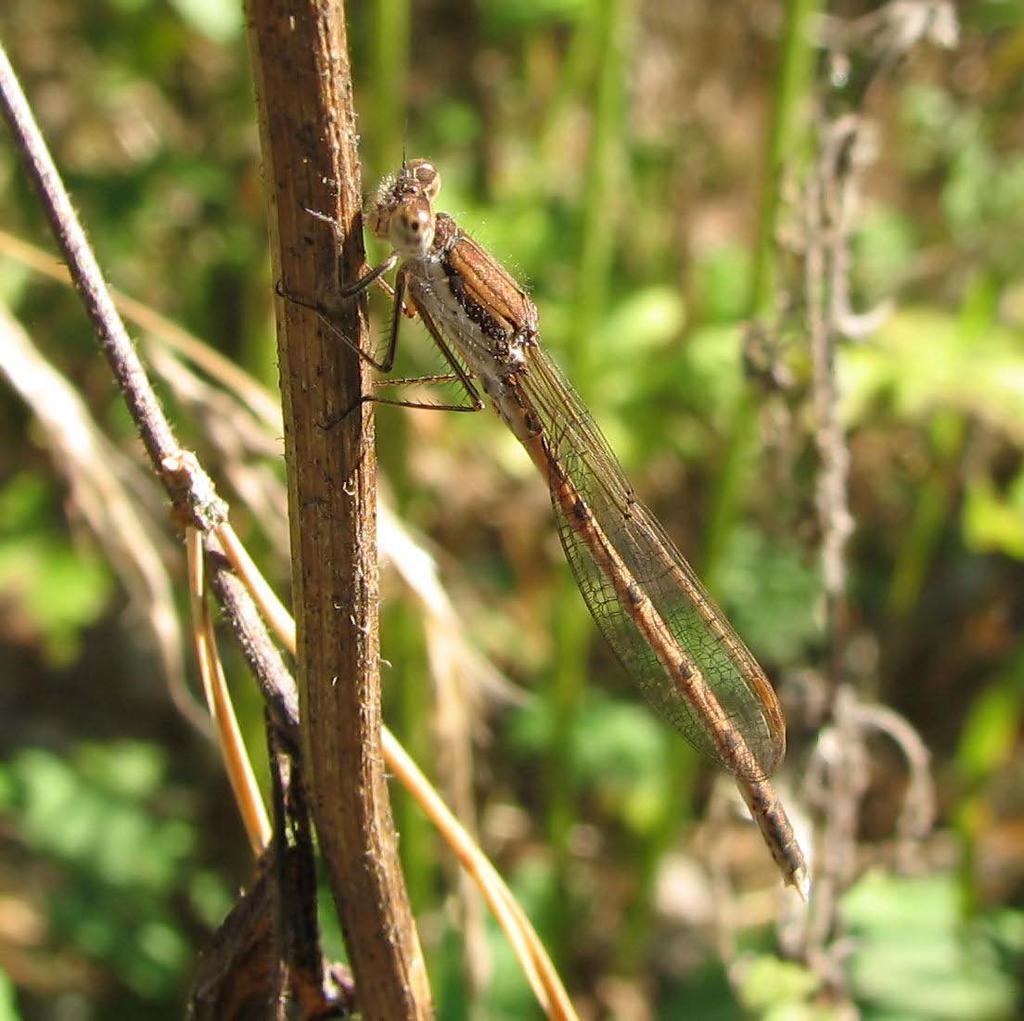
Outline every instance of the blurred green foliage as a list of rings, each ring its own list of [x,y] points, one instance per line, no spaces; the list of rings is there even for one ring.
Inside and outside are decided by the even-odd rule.
[[[871,874],[863,878],[844,899],[843,912],[854,946],[850,963],[852,980],[867,1018],[997,1019],[1014,1017],[1018,994],[1014,974],[1006,965],[1024,952],[1024,918],[1019,911],[995,911],[964,925],[957,886],[948,874],[911,879]]]
[[[95,623],[107,611],[113,588],[109,568],[97,552],[84,544],[72,549],[62,533],[61,522],[53,520],[53,509],[60,496],[52,480],[41,474],[23,471],[11,479],[0,491],[0,593],[8,603],[25,616],[24,625],[40,636],[42,650],[52,665],[67,665],[80,654],[80,639],[84,630]]]
[[[43,899],[36,906],[46,917],[45,945],[35,950],[43,961],[46,948],[87,961],[89,970],[106,969],[124,986],[119,1006],[107,1009],[107,1016],[130,1017],[144,1005],[170,1001],[193,966],[193,950],[182,926],[182,906],[194,925],[215,925],[232,904],[228,890],[217,874],[200,869],[196,860],[197,834],[193,798],[168,783],[166,755],[153,744],[119,742],[100,745],[81,744],[61,758],[41,748],[23,748],[0,771],[0,809],[17,829],[22,855],[28,856],[36,881],[27,887]],[[54,977],[54,1000],[71,992],[58,972]],[[100,988],[107,983],[98,971],[91,978]]]
[[[792,200],[808,145],[808,111],[836,98],[807,33],[796,39],[789,87],[782,88],[783,5],[560,0],[444,3],[385,0],[351,7],[350,35],[367,189],[407,153],[432,156],[445,176],[441,203],[530,285],[540,307],[544,341],[574,380],[645,499],[702,572],[801,720],[800,677],[821,670],[821,608],[808,367],[792,253],[774,242],[799,224]],[[938,873],[914,880],[868,874],[843,902],[843,923],[854,941],[845,972],[866,1018],[1009,1018],[1019,1011],[1024,850],[1020,744],[1024,546],[1024,8],[1007,0],[969,0],[955,53],[922,46],[881,80],[864,109],[878,133],[850,261],[854,307],[895,299],[880,329],[839,356],[856,533],[849,552],[856,680],[911,719],[932,751],[940,805]],[[536,698],[494,717],[474,783],[485,834],[582,1005],[598,1016],[631,1016],[624,1004],[644,1002],[658,1018],[833,1017],[817,976],[776,956],[764,926],[741,939],[742,979],[724,970],[699,904],[676,905],[662,890],[675,865],[708,856],[694,844],[708,779],[687,747],[645,712],[595,633],[559,555],[541,482],[512,438],[489,416],[420,416],[384,409],[377,423],[389,495],[403,517],[433,539],[471,636]],[[195,957],[249,872],[215,757],[171,709],[161,682],[126,635],[122,592],[78,523],[25,409],[2,391],[0,464],[0,645],[6,689],[0,721],[0,922],[20,904],[32,922],[0,930],[10,982],[0,986],[0,1018],[178,1017]],[[198,333],[269,384],[276,379],[270,271],[243,9],[228,0],[6,0],[0,30],[111,281]],[[0,254],[0,294],[125,448],[132,434],[74,298]],[[413,808],[399,801],[401,847],[443,1018],[469,1018],[460,933],[441,908],[449,889],[436,839]],[[425,764],[436,760],[420,610],[396,591],[386,605],[383,640],[389,718]],[[493,972],[478,1018],[535,1017],[531,998],[502,936],[487,922]],[[761,392],[744,373],[745,321],[753,307],[789,364],[791,389]],[[13,151],[0,144],[0,227],[37,241],[46,235]],[[420,327],[404,323],[401,375],[437,371]],[[866,809],[899,800],[901,779],[881,778]],[[175,407],[185,439],[210,457],[200,429]],[[235,496],[238,526],[270,547]],[[877,5],[849,2],[827,9],[852,18]],[[251,738],[261,744],[255,696],[247,693]],[[771,193],[781,203],[766,232],[760,216]],[[864,842],[887,837],[865,810]],[[771,137],[787,163],[771,172]],[[790,752],[800,771],[799,726]]]

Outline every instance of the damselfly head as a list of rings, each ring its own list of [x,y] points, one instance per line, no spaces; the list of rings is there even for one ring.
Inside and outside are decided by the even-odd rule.
[[[426,159],[418,158],[405,161],[397,174],[385,179],[379,187],[375,201],[367,216],[368,225],[376,237],[388,240],[401,255],[411,257],[424,255],[429,249],[434,237],[434,216],[432,204],[439,192],[441,181],[440,175],[433,163]]]

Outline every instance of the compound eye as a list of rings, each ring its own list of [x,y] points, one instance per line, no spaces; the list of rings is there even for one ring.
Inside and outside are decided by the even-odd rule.
[[[409,161],[406,165],[405,171],[410,180],[414,182],[417,190],[431,203],[435,200],[439,192],[441,184],[441,178],[438,171],[431,161],[422,158],[418,158]]]

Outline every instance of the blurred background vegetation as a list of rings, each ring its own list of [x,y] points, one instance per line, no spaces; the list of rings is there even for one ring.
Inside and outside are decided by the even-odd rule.
[[[797,794],[830,687],[814,489],[817,471],[800,254],[801,196],[825,118],[856,115],[868,142],[850,243],[850,302],[857,312],[893,303],[838,353],[853,521],[843,676],[864,697],[901,712],[930,749],[938,822],[908,856],[892,853],[907,771],[886,740],[873,742],[855,832],[856,878],[818,944],[828,959],[789,960],[771,863],[752,828],[731,818],[707,823],[714,774],[642,707],[594,630],[559,552],[543,484],[496,418],[382,409],[376,421],[387,499],[434,553],[468,636],[528,698],[475,698],[471,788],[483,841],[540,929],[585,1017],[841,1017],[982,1019],[1020,1017],[1024,919],[1024,456],[1024,8],[1014,0],[964,0],[955,41],[936,20],[905,57],[856,39],[847,65],[825,57],[813,2],[690,0],[384,0],[352,7],[350,37],[367,190],[406,153],[433,157],[444,176],[440,202],[533,289],[546,343],[589,404],[640,492],[710,585],[779,688],[791,726],[786,789]],[[179,1017],[197,955],[251,873],[251,863],[215,750],[174,708],[137,611],[72,501],[29,410],[0,386],[0,1010],[0,1018]],[[2,36],[111,282],[202,337],[274,388],[273,294],[243,13],[236,0],[6,0],[0,12]],[[398,791],[401,849],[442,1018],[530,1018],[536,1010],[501,938],[486,923],[472,953],[482,993],[466,978],[466,929],[452,910],[452,870],[432,831]],[[75,297],[0,248],[0,296],[125,452],[137,443]],[[445,773],[434,744],[439,725],[421,610],[387,569],[382,643],[387,720],[430,772]],[[10,144],[0,144],[0,229],[51,247]],[[280,522],[262,521],[227,484],[235,524],[288,589]],[[228,658],[255,756],[261,756],[261,707],[238,662]],[[404,324],[404,374],[438,370],[420,326]],[[184,439],[208,457],[209,437],[168,390]],[[862,20],[880,6],[852,0],[827,6],[834,17]],[[169,542],[164,551],[183,606],[182,559]],[[908,16],[943,5],[898,4]]]

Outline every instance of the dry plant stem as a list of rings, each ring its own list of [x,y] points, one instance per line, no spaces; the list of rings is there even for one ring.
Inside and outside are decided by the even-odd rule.
[[[30,109],[3,48],[0,45],[0,107],[12,131],[30,177],[39,194],[45,214],[49,220],[65,258],[71,278],[84,303],[151,460],[178,511],[204,529],[223,519],[227,510],[193,456],[179,447],[170,425],[158,403],[133,346],[116,311],[102,275]]]
[[[824,744],[819,743],[819,754],[827,746],[826,763],[828,794],[823,806],[825,815],[824,840],[816,882],[817,893],[805,932],[805,951],[808,959],[834,988],[843,980],[829,961],[826,948],[833,931],[839,898],[853,874],[859,801],[867,783],[864,750],[841,710],[844,670],[846,583],[845,550],[851,523],[845,495],[849,456],[839,418],[835,358],[838,338],[831,315],[833,307],[828,289],[834,253],[839,227],[829,216],[828,189],[835,183],[826,166],[827,156],[820,150],[808,175],[804,198],[804,230],[805,236],[804,285],[811,356],[815,430],[819,461],[815,482],[815,498],[821,536],[821,561],[825,604],[826,680],[833,693],[833,725]],[[819,124],[819,148],[829,127]]]
[[[887,706],[858,704],[854,708],[858,724],[864,732],[871,731],[885,735],[894,743],[906,759],[909,779],[908,787],[896,826],[898,844],[897,857],[904,871],[913,872],[919,868],[920,862],[919,844],[929,833],[934,823],[936,811],[936,795],[930,771],[931,756],[920,735],[908,721]]]
[[[826,605],[826,632],[829,648],[829,679],[835,687],[842,682],[846,610],[846,573],[845,550],[852,528],[852,519],[847,505],[846,490],[849,468],[849,453],[838,412],[838,391],[836,377],[836,346],[838,337],[831,314],[833,310],[828,288],[836,244],[846,244],[845,237],[839,239],[840,226],[829,215],[829,190],[836,182],[823,155],[809,176],[806,192],[806,231],[805,286],[809,335],[813,367],[813,389],[815,412],[815,435],[820,465],[816,479],[816,505],[822,537],[821,559]]]
[[[824,774],[821,785],[821,802],[824,809],[825,822],[819,868],[815,883],[817,895],[808,918],[806,935],[807,957],[817,971],[825,976],[834,990],[846,987],[843,970],[832,962],[827,946],[834,935],[839,898],[855,878],[857,866],[857,831],[862,800],[870,782],[870,765],[862,735],[858,730],[851,709],[854,699],[848,685],[841,685],[835,694],[833,709],[834,723],[822,736],[814,758],[820,760]]]
[[[573,1021],[577,1016],[553,965],[531,924],[500,876],[469,834],[454,816],[395,738],[385,727],[382,731],[382,745],[385,761],[396,777],[410,792],[437,827],[477,885],[508,936],[540,1003],[551,1018]],[[211,584],[274,715],[284,734],[294,741],[298,739],[298,709],[294,681],[266,630],[248,591],[230,569],[215,542],[207,539]],[[288,626],[277,632],[282,641],[293,650],[294,628]]]
[[[202,533],[189,525],[185,535],[188,569],[193,642],[209,711],[217,729],[220,747],[226,770],[254,856],[258,858],[271,841],[271,827],[244,743],[228,690],[222,664],[218,653],[205,585]]]
[[[910,873],[921,870],[920,841],[929,833],[934,817],[934,791],[929,771],[929,754],[919,735],[899,714],[886,707],[861,702],[850,685],[842,685],[834,695],[834,723],[821,734],[805,778],[806,799],[821,806],[826,822],[816,894],[805,932],[806,958],[836,991],[844,988],[846,983],[843,945],[834,943],[838,899],[858,876],[857,833],[860,806],[871,784],[871,767],[867,750],[868,738],[878,734],[888,737],[905,756],[910,781],[897,826],[897,853]]]
[[[468,671],[483,664],[470,665],[468,651],[461,640],[459,622],[441,584],[434,559],[416,544],[383,503],[378,504],[378,550],[390,550],[390,559],[402,577],[422,601],[425,611],[422,622],[428,663],[434,690],[432,721],[434,745],[438,752],[434,766],[435,780],[455,814],[472,835],[477,833],[472,736],[473,723],[482,718],[478,687]],[[471,877],[455,861],[445,857],[446,873],[458,890],[456,923],[462,938],[462,954],[468,999],[474,1003],[483,997],[492,969],[486,929],[486,908]]]
[[[354,1006],[346,984],[341,989],[333,979],[339,977],[337,966],[331,967],[331,980],[327,976],[322,952],[317,914],[317,881],[312,826],[305,795],[305,780],[299,756],[294,746],[268,717],[267,736],[274,820],[273,869],[273,924],[275,945],[282,949],[277,955],[277,1016],[283,1021],[290,1017],[315,1018],[346,1016]]]
[[[157,342],[147,342],[143,350],[150,370],[162,380],[181,411],[204,438],[206,460],[220,474],[222,486],[232,494],[234,503],[248,509],[250,520],[258,523],[277,559],[286,563],[289,548],[286,487],[276,473],[272,462],[281,459],[280,440],[269,435],[265,426],[235,395],[204,379],[186,359]]]
[[[215,540],[208,536],[205,543],[209,583],[230,626],[231,631],[254,675],[268,708],[281,731],[297,750],[300,743],[298,689],[276,646],[267,633],[264,623],[245,585],[237,576]]]
[[[259,570],[228,521],[216,528],[213,533],[221,544],[236,573],[242,580],[255,601],[262,616],[281,637],[286,646],[294,652],[297,646],[294,619]]]
[[[833,725],[821,736],[811,772],[821,771],[819,799],[826,819],[818,886],[819,894],[810,917],[806,937],[807,954],[836,990],[845,986],[844,970],[827,945],[834,937],[839,898],[853,881],[857,871],[857,832],[861,803],[870,783],[866,720],[875,719],[859,701],[846,680],[846,646],[848,639],[848,595],[847,546],[854,526],[848,500],[850,451],[840,418],[836,359],[839,341],[855,319],[849,306],[850,253],[864,160],[861,150],[864,122],[856,111],[832,118],[822,114],[817,125],[817,154],[807,180],[804,199],[805,288],[813,372],[813,393],[816,416],[815,438],[820,462],[816,480],[816,503],[822,538],[821,558],[826,604],[826,636],[829,652],[827,677],[833,691]],[[905,723],[894,740],[906,749],[913,784],[907,801],[928,820],[929,785],[920,768],[913,742],[903,745]],[[899,718],[890,712],[884,715],[887,725]],[[872,315],[861,317],[870,326]]]
[[[427,976],[399,865],[381,753],[373,418],[367,405],[352,412],[369,388],[365,369],[356,355],[323,331],[315,312],[280,301],[278,331],[285,434],[304,758],[309,777],[313,816],[365,1016],[393,1021],[433,1016]],[[340,257],[344,279],[353,279],[363,257],[359,216],[361,196],[343,5],[335,0],[284,3],[279,0],[248,0],[247,15],[259,113],[264,177],[268,197],[273,273],[289,293],[316,294],[337,277]],[[330,232],[319,229],[305,209],[320,209],[339,223],[340,256]],[[353,306],[341,328],[367,346],[365,317]]]
[[[385,757],[389,766],[407,789],[413,793],[420,805],[442,833],[464,867],[477,884],[489,906],[508,936],[540,1004],[550,1018],[573,1020],[577,1016],[565,990],[545,950],[523,911],[493,866],[430,785],[428,781],[394,736],[385,727],[382,736]]]

